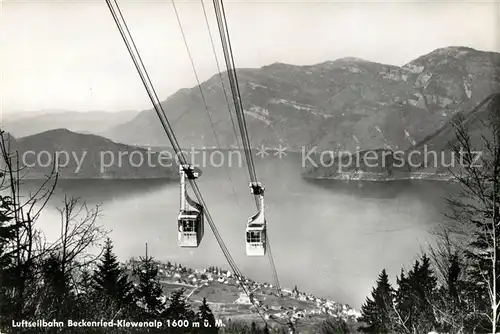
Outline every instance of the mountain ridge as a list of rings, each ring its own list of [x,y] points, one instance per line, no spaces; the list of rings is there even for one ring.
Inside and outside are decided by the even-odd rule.
[[[261,145],[272,146],[284,145],[293,151],[305,146],[317,146],[323,149],[340,149],[350,151],[385,148],[390,149],[406,149],[433,133],[450,120],[458,108],[469,109],[499,86],[500,80],[497,70],[500,66],[500,53],[479,51],[471,48],[454,46],[437,49],[400,67],[372,62],[354,57],[346,57],[313,65],[299,66],[281,63],[275,63],[256,69],[237,69],[239,84],[252,146],[257,148]],[[199,90],[201,86],[221,147],[228,148],[237,143],[218,73],[200,85],[187,89],[181,89],[162,102],[180,144],[185,147],[217,146]],[[103,136],[128,144],[165,146],[169,144],[153,110],[144,110],[134,119],[103,132]],[[227,73],[223,75],[227,95],[231,103]]]
[[[106,129],[131,120],[141,112],[130,110],[113,112],[99,111],[89,111],[85,112],[79,111],[57,110],[42,110],[38,112],[30,112],[15,114],[7,114],[3,115],[1,120],[2,128],[11,133],[17,137],[23,137],[40,133],[46,131],[61,128],[66,128],[72,131],[76,132],[97,134]]]
[[[20,157],[19,166],[27,168],[27,178],[36,179],[43,179],[54,171],[58,173],[59,178],[66,179],[116,179],[153,178],[175,180],[179,178],[175,156],[165,157],[164,152],[160,160],[160,154],[149,151],[145,149],[115,142],[109,139],[97,135],[76,133],[64,128],[60,128],[43,132],[38,134],[17,138],[8,133],[3,136],[10,144],[10,150],[18,152]]]

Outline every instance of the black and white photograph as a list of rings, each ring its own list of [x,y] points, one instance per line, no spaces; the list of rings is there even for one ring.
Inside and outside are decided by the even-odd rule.
[[[366,0],[0,0],[0,333],[185,333],[189,334],[338,333],[457,334],[500,333],[500,1]]]

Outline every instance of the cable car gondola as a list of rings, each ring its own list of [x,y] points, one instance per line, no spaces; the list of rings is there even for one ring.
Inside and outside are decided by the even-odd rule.
[[[187,193],[185,182],[186,178],[191,180],[198,179],[198,173],[194,171],[193,165],[180,165],[179,167],[181,191],[180,194],[180,211],[178,217],[178,242],[180,247],[186,247],[195,248],[199,246],[204,234],[204,214],[203,206],[190,198]]]
[[[264,210],[264,189],[259,181],[255,183],[251,183],[250,186],[252,194],[259,196],[259,211],[253,216],[248,220],[246,230],[246,252],[247,256],[264,256],[266,253],[266,222]]]

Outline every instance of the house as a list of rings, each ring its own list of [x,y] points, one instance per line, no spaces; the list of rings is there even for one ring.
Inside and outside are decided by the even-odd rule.
[[[246,293],[242,292],[237,300],[234,302],[235,304],[250,305],[252,304],[249,297]]]

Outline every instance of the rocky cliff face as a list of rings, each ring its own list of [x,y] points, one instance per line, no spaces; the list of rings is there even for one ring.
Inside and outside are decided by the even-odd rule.
[[[479,51],[462,47],[449,47],[436,50],[401,67],[386,65],[355,58],[345,58],[309,66],[297,66],[277,63],[257,69],[238,69],[240,89],[252,146],[256,147],[262,144],[273,147],[281,144],[298,151],[301,146],[316,146],[324,150],[332,149],[354,151],[373,149],[406,149],[420,142],[446,124],[457,111],[470,109],[499,87],[500,54]],[[217,146],[213,131],[217,132],[221,146],[228,147],[236,143],[226,100],[218,74],[198,87],[181,90],[163,102],[163,106],[173,126],[181,146]],[[153,109],[142,112],[132,121],[113,128],[102,134],[116,141],[131,144],[170,145]],[[203,91],[214,126],[212,130],[199,88]],[[223,74],[225,86],[230,103],[232,102],[227,76]]]

